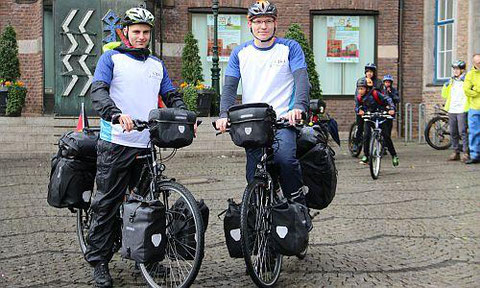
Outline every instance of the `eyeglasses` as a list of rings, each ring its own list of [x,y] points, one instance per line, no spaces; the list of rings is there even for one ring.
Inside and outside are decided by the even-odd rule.
[[[254,20],[251,22],[255,25],[261,26],[264,22],[267,25],[271,25],[276,21],[272,19],[267,19],[269,20]]]

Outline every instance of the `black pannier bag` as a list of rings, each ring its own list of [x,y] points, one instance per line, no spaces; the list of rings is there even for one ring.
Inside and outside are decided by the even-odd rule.
[[[298,134],[296,142],[297,146],[297,158],[301,158],[302,156],[313,148],[319,143],[327,143],[328,139],[328,131],[324,129],[319,125],[315,125],[311,126],[306,126],[301,128]]]
[[[179,198],[172,206],[171,210],[173,218],[172,223],[168,229],[170,234],[175,238],[176,248],[176,253],[186,260],[194,260],[196,250],[195,227],[195,223],[190,209],[188,209],[188,205],[183,198]],[[204,231],[205,232],[207,228],[209,220],[209,209],[202,198],[196,203],[200,211],[202,219]]]
[[[288,256],[298,255],[306,249],[308,245],[308,231],[311,226],[311,220],[308,212],[308,208],[305,206],[296,202],[285,201],[274,206],[272,209],[272,227],[271,232],[272,244],[275,251],[283,255]]]
[[[48,187],[47,203],[50,205],[57,208],[76,208],[85,209],[89,207],[91,193],[93,189],[96,170],[95,162],[84,161],[76,159],[72,159],[61,157],[60,152],[52,158],[50,181]]]
[[[70,158],[81,159],[87,161],[96,161],[97,154],[96,147],[98,136],[92,133],[70,131],[64,134],[59,140],[58,144],[61,152],[61,156]]]
[[[157,109],[151,110],[149,114],[149,122],[155,122],[156,124],[150,128],[150,138],[153,144],[161,148],[181,148],[189,145],[192,143],[194,136],[194,126],[196,119],[196,115],[194,112],[177,108],[161,108]]]
[[[242,258],[243,256],[240,239],[241,241],[240,224],[241,204],[235,203],[233,199],[228,199],[228,206],[226,210],[222,212],[219,216],[225,214],[223,221],[224,223],[224,231],[226,242],[226,244],[230,257],[235,258]]]
[[[228,117],[230,125],[230,135],[235,145],[246,148],[253,148],[266,147],[272,145],[274,137],[274,131],[273,127],[276,120],[276,114],[272,107],[265,103],[249,103],[251,104],[235,105],[228,110]]]
[[[306,195],[306,203],[309,208],[318,209],[324,209],[331,203],[335,195],[337,183],[337,171],[335,165],[335,161],[334,157],[335,153],[326,143],[319,143],[299,159],[301,165],[304,185],[308,186],[308,191]]]
[[[148,201],[137,195],[130,195],[127,200],[123,205],[123,215],[122,244],[121,253],[122,257],[133,260],[140,263],[149,263],[163,260],[165,255],[165,251],[167,239],[166,234],[166,225],[165,206],[158,200]]]

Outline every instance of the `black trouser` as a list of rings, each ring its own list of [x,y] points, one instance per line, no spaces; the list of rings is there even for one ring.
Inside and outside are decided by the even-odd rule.
[[[393,120],[391,119],[387,119],[384,123],[380,125],[382,130],[382,134],[384,139],[384,144],[387,148],[392,157],[397,155],[393,143],[391,139],[391,132],[393,124]],[[364,155],[368,157],[370,156],[369,154],[371,133],[373,128],[374,128],[374,123],[373,123],[369,121],[365,121],[364,126],[364,137],[363,141],[364,149]]]
[[[361,139],[364,131],[364,121],[361,115],[356,115],[356,119],[357,129],[355,137],[359,142],[355,144],[361,144],[360,140],[358,139]]]
[[[91,202],[92,214],[92,220],[88,236],[85,258],[90,264],[94,265],[99,262],[109,262],[113,255],[112,249],[120,228],[120,223],[117,216],[119,208],[123,201],[127,187],[134,187],[137,183],[140,176],[143,161],[135,160],[136,156],[145,154],[150,152],[150,149],[145,149],[128,147],[108,142],[103,140],[99,140],[97,146],[97,172],[96,176],[97,190]]]

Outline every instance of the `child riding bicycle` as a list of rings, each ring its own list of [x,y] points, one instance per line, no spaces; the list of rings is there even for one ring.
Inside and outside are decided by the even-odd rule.
[[[367,112],[388,111],[388,115],[395,116],[395,106],[392,99],[384,95],[373,87],[373,82],[369,79],[362,78],[357,81],[357,95],[355,99],[355,111],[357,115],[362,116]],[[392,162],[393,166],[398,166],[399,160],[392,141],[387,128],[386,130],[385,124],[382,124],[382,133],[385,141],[385,145],[392,156]],[[361,163],[368,163],[369,151],[369,142],[370,142],[372,123],[365,121],[364,124],[364,133],[363,137],[364,145],[364,155],[361,160]]]

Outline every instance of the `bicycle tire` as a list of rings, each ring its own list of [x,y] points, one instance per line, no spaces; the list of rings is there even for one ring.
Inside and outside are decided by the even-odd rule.
[[[270,212],[267,207],[273,203],[274,199],[270,199],[270,193],[272,192],[267,190],[267,183],[265,180],[256,178],[252,183],[248,185],[244,193],[241,209],[241,219],[240,223],[241,239],[241,248],[243,253],[247,271],[254,283],[259,287],[273,287],[277,281],[280,275],[282,263],[282,255],[273,251],[272,245],[268,245],[271,239],[269,236],[270,231],[269,222],[271,226]],[[254,227],[252,230],[252,218]]]
[[[358,129],[358,125],[354,122],[351,126],[349,131],[348,146],[349,151],[352,157],[358,157],[360,154],[362,149],[362,145],[358,139],[356,139],[356,134]],[[357,141],[357,145],[358,147],[357,151],[354,151],[353,148],[354,141]]]
[[[76,214],[76,232],[82,254],[85,255],[86,252],[87,240],[88,231],[90,226],[91,220],[91,209],[86,210],[84,209],[77,209]]]
[[[451,145],[451,141],[449,129],[449,123],[448,117],[442,116],[438,116],[431,119],[428,123],[425,129],[424,133],[425,139],[428,145],[437,150],[444,150],[448,149]]]
[[[140,263],[139,266],[143,277],[150,287],[189,287],[194,281],[200,269],[204,254],[204,230],[203,221],[195,199],[189,190],[179,183],[170,181],[168,182],[163,182],[158,185],[158,194],[153,196],[156,198],[168,192],[167,201],[160,199],[165,204],[166,208],[167,223],[166,227],[171,227],[174,213],[171,208],[175,201],[173,193],[177,193],[186,202],[195,223],[195,252],[192,259],[188,259],[177,252],[177,246],[185,248],[184,242],[180,241],[167,229],[167,244],[166,248],[165,259],[160,262],[150,263]],[[189,252],[192,248],[188,247]],[[184,275],[183,279],[179,278]],[[185,267],[186,271],[182,271]]]
[[[370,143],[370,151],[369,164],[370,172],[372,179],[377,180],[380,172],[382,153],[383,155],[382,143],[381,145],[380,136],[376,134],[378,133],[372,133],[372,137]]]

